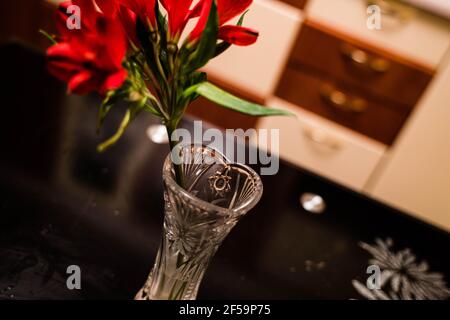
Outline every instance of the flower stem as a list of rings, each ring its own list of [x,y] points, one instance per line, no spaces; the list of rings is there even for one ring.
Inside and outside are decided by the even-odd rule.
[[[125,131],[129,125],[132,118],[132,112],[129,110],[127,110],[125,116],[122,121],[118,130],[111,138],[101,144],[97,147],[97,151],[100,153],[104,152],[107,149],[116,143],[123,135]]]
[[[175,122],[171,121],[165,124],[168,135],[171,155],[172,157],[172,152],[175,148],[179,142],[176,134],[176,130],[178,123],[178,121]],[[175,172],[175,178],[177,183],[183,188],[185,188],[184,182],[183,179],[183,172],[181,164],[177,164],[173,163],[174,168]]]

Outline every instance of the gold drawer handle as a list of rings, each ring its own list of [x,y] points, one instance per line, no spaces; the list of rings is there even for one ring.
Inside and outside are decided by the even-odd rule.
[[[406,4],[397,1],[387,0],[366,0],[368,6],[377,5],[381,10],[382,15],[385,17],[390,18],[397,22],[400,26],[406,24],[411,21],[415,14],[415,10],[411,7]]]
[[[352,64],[358,67],[358,68],[373,72],[382,74],[388,72],[390,69],[391,65],[389,61],[380,57],[376,57],[363,50],[359,49],[348,44],[343,44],[341,48],[341,52],[346,59],[350,60]]]
[[[359,114],[366,112],[368,108],[368,102],[364,99],[356,97],[351,97],[343,92],[338,90],[332,86],[328,84],[323,84],[321,88],[320,93],[322,97],[327,103],[335,108],[343,111],[348,112]]]
[[[322,130],[315,128],[306,127],[303,131],[304,136],[316,144],[321,145],[333,150],[340,150],[342,147],[342,143],[338,140],[332,137],[328,134]]]

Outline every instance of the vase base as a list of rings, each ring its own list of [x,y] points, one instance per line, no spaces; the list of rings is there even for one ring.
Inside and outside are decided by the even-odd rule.
[[[148,298],[146,294],[145,294],[143,289],[140,289],[142,290],[138,290],[140,291],[135,295],[134,300],[141,301],[149,300],[148,299]]]

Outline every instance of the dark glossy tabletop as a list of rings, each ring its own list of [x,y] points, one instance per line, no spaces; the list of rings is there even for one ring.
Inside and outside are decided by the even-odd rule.
[[[169,146],[155,144],[147,138],[146,129],[155,119],[144,115],[135,122],[118,145],[102,155],[95,152],[96,145],[114,131],[123,110],[118,108],[99,137],[95,132],[96,114],[100,99],[93,97],[66,96],[64,86],[45,73],[45,60],[42,55],[17,45],[9,45],[0,49],[2,75],[1,96],[2,121],[0,139],[2,154],[0,158],[0,299],[131,299],[144,282],[155,258],[162,226],[163,208],[161,174],[162,164]],[[240,222],[224,242],[210,265],[199,292],[199,299],[363,299],[352,283],[354,279],[364,284],[367,278],[366,269],[372,256],[360,246],[360,242],[373,244],[376,238],[393,240],[395,250],[410,248],[419,262],[426,259],[431,271],[442,272],[447,281],[450,273],[449,249],[450,239],[448,234],[288,164],[282,163],[277,176],[263,176],[264,194],[260,204]],[[305,192],[315,192],[323,196],[328,206],[324,215],[313,215],[304,211],[299,204],[299,196]],[[66,270],[69,265],[80,265],[82,272],[82,289],[70,291],[66,286]],[[189,119],[184,125],[189,128]]]

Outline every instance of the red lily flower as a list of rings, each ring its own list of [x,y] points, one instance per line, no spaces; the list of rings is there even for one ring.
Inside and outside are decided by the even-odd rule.
[[[223,25],[232,19],[241,14],[250,6],[253,0],[217,0],[217,7],[219,19],[219,38],[229,43],[241,46],[247,46],[256,42],[259,35],[259,32],[253,29],[234,25]],[[202,31],[206,25],[209,14],[209,9],[213,0],[201,0],[190,13],[190,19],[199,15],[199,20],[196,27],[189,37],[190,41],[194,41],[200,37]]]
[[[155,4],[157,0],[73,0],[64,2],[60,6],[60,12],[62,10],[63,18],[67,18],[67,8],[71,5],[76,5],[80,7],[83,18],[83,22],[88,27],[92,25],[89,14],[87,17],[83,13],[85,12],[90,13],[96,11],[100,11],[104,16],[114,18],[119,14],[121,6],[123,6],[129,9],[139,16],[143,22],[147,22],[152,28],[156,26]],[[87,22],[84,22],[85,18]]]
[[[157,0],[90,0],[95,2],[105,16],[113,18],[113,19],[118,18],[122,23],[124,30],[133,46],[136,47],[139,43],[136,33],[136,22],[137,16],[144,23],[148,25],[151,30],[155,30],[157,22],[156,23],[155,6]]]
[[[50,72],[59,79],[68,83],[69,91],[78,94],[85,94],[95,91],[104,96],[110,90],[114,90],[120,87],[127,77],[127,73],[121,65],[126,53],[126,39],[122,27],[118,21],[106,17],[97,11],[94,12],[84,12],[84,15],[89,15],[89,21],[95,22],[95,29],[73,32],[67,29],[63,35],[65,41],[51,47],[47,50],[47,54],[49,61],[48,67]]]
[[[136,33],[136,18],[138,14],[140,19],[148,25],[152,30],[156,27],[155,4],[157,0],[73,0],[61,3],[59,7],[57,23],[58,29],[62,35],[67,32],[66,22],[70,15],[66,10],[72,5],[76,5],[80,7],[81,31],[90,30],[95,30],[95,17],[100,14],[111,19],[118,19],[121,23],[128,38],[135,48],[139,44]]]

